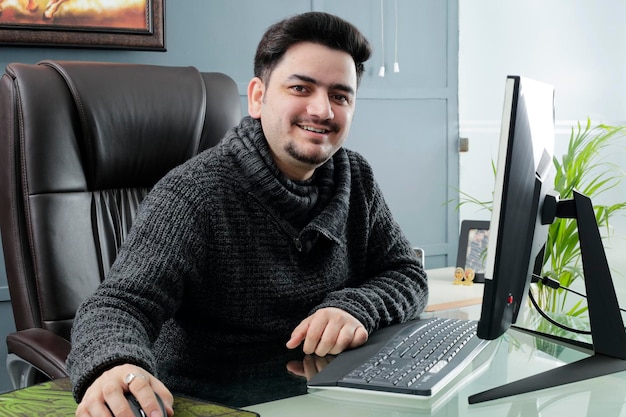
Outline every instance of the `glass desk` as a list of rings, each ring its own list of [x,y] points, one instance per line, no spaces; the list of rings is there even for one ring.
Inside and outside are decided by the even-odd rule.
[[[591,416],[608,417],[626,417],[626,372],[621,372],[580,382],[472,405],[468,404],[468,396],[537,374],[589,356],[589,352],[515,329],[510,329],[505,335],[494,341],[473,361],[471,365],[438,395],[428,400],[393,396],[371,392],[310,390],[307,394],[245,407],[244,409],[256,412],[264,417],[311,416],[340,416],[344,417],[369,416],[393,417],[424,416],[453,417],[459,416],[502,417],[563,417]],[[440,316],[467,319],[478,319],[480,315],[480,303],[482,296],[482,284],[476,284],[472,287],[452,286],[453,268],[444,268],[429,272],[429,282],[431,290],[431,303],[423,316]]]
[[[426,416],[449,417],[466,416],[531,417],[576,417],[581,416],[604,417],[626,417],[626,372],[619,373],[563,386],[478,404],[469,405],[467,400],[470,395],[559,366],[587,356],[580,351],[543,341],[538,344],[534,336],[515,330],[511,330],[487,347],[462,374],[439,394],[428,401],[369,392],[333,391],[307,391],[305,378],[290,372],[287,367],[297,372],[300,364],[298,360],[280,355],[258,363],[258,367],[250,366],[250,358],[241,362],[245,367],[220,361],[229,371],[217,372],[205,383],[198,381],[198,395],[204,396],[203,401],[216,402],[241,409],[222,408],[181,397],[175,399],[175,415],[179,417],[196,417],[217,416],[250,417],[257,414],[263,417],[309,417],[317,416],[366,417],[370,416],[393,417]],[[0,395],[0,415],[13,417],[62,416],[73,416],[76,406],[71,397],[69,381],[59,379],[51,392],[46,384]]]
[[[511,330],[495,341],[475,359],[471,366],[437,396],[429,400],[424,400],[402,397],[395,398],[387,395],[368,392],[336,392],[312,391],[308,394],[251,406],[244,408],[258,413],[264,417],[311,416],[340,416],[344,417],[379,416],[399,417],[410,416],[457,416],[506,417],[526,416],[559,417],[594,416],[609,417],[626,416],[626,372],[507,398],[472,405],[468,404],[468,397],[479,392],[554,368],[568,362],[583,358],[587,355],[579,351],[543,340],[539,344],[536,337],[516,330]],[[548,354],[542,349],[559,354]]]
[[[344,417],[383,416],[395,417],[422,416],[454,417],[461,416],[499,417],[536,416],[546,417],[559,416],[626,417],[626,371],[576,383],[478,404],[467,404],[469,396],[506,383],[543,372],[588,356],[586,352],[537,337],[512,328],[504,336],[493,342],[450,384],[436,396],[427,400],[372,392],[308,390],[305,374],[311,374],[311,369],[324,364],[297,351],[289,351],[281,344],[249,347],[216,355],[209,369],[181,370],[181,374],[194,373],[200,377],[186,381],[186,387],[194,387],[189,394],[199,399],[251,412],[239,414],[231,409],[216,413],[198,407],[184,398],[178,396],[175,402],[176,417],[225,415],[232,416],[259,414],[263,417],[278,417],[339,416]],[[51,402],[43,414],[7,414],[11,416],[27,416],[48,415],[71,416],[75,407],[69,391],[69,382],[59,384],[67,391],[56,394],[60,402]],[[428,311],[423,315],[473,319],[478,319],[481,306],[473,302],[457,309]],[[28,389],[0,395],[0,415],[4,416],[3,405],[18,392],[23,404],[29,401]],[[472,299],[480,289],[475,287],[470,294]],[[65,405],[55,413],[55,406]],[[444,292],[448,287],[442,286]]]

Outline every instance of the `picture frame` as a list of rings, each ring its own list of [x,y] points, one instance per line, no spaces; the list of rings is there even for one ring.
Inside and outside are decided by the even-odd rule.
[[[456,266],[467,270],[468,268],[474,271],[473,283],[484,283],[484,270],[487,250],[489,239],[489,221],[469,220],[462,220],[458,248]]]
[[[95,48],[165,51],[164,22],[164,0],[120,0],[107,2],[109,9],[96,8],[93,3],[82,0],[0,0],[0,46],[33,46],[56,47]]]

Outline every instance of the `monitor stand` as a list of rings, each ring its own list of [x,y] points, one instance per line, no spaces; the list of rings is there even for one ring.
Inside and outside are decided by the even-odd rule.
[[[551,224],[555,217],[576,219],[584,274],[588,308],[593,346],[593,355],[581,360],[523,379],[469,396],[468,403],[473,404],[563,385],[626,370],[626,333],[604,249],[591,200],[582,194],[574,192],[573,199],[557,201],[554,196],[546,196],[543,214],[546,214],[545,207],[553,207],[553,213],[545,224]]]

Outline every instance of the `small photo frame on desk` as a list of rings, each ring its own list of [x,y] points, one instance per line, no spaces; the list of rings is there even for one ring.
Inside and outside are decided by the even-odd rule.
[[[465,270],[472,269],[474,273],[473,283],[484,283],[484,273],[487,250],[489,239],[489,221],[467,220],[463,220],[461,224],[456,266]]]

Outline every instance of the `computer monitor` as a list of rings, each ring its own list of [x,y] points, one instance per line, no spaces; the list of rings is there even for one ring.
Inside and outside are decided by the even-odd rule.
[[[547,239],[548,227],[557,218],[575,218],[578,232],[589,318],[593,343],[589,347],[591,355],[584,359],[558,368],[473,395],[467,399],[471,404],[579,381],[619,371],[626,370],[626,333],[592,203],[588,197],[576,192],[572,199],[560,200],[551,190],[553,183],[551,173],[554,142],[554,91],[551,86],[518,76],[509,76],[506,81],[505,98],[498,157],[490,233],[486,264],[483,302],[477,333],[480,338],[491,339],[499,337],[516,321],[534,275],[539,277],[543,260],[543,248]]]
[[[496,173],[489,241],[485,266],[483,304],[477,332],[479,337],[490,340],[499,337],[515,322],[525,299],[536,263],[539,267],[542,262],[542,250],[547,238],[548,225],[542,224],[540,215],[546,195],[553,187],[554,121],[554,88],[550,85],[517,76],[508,76],[506,80],[504,105],[496,169]]]

